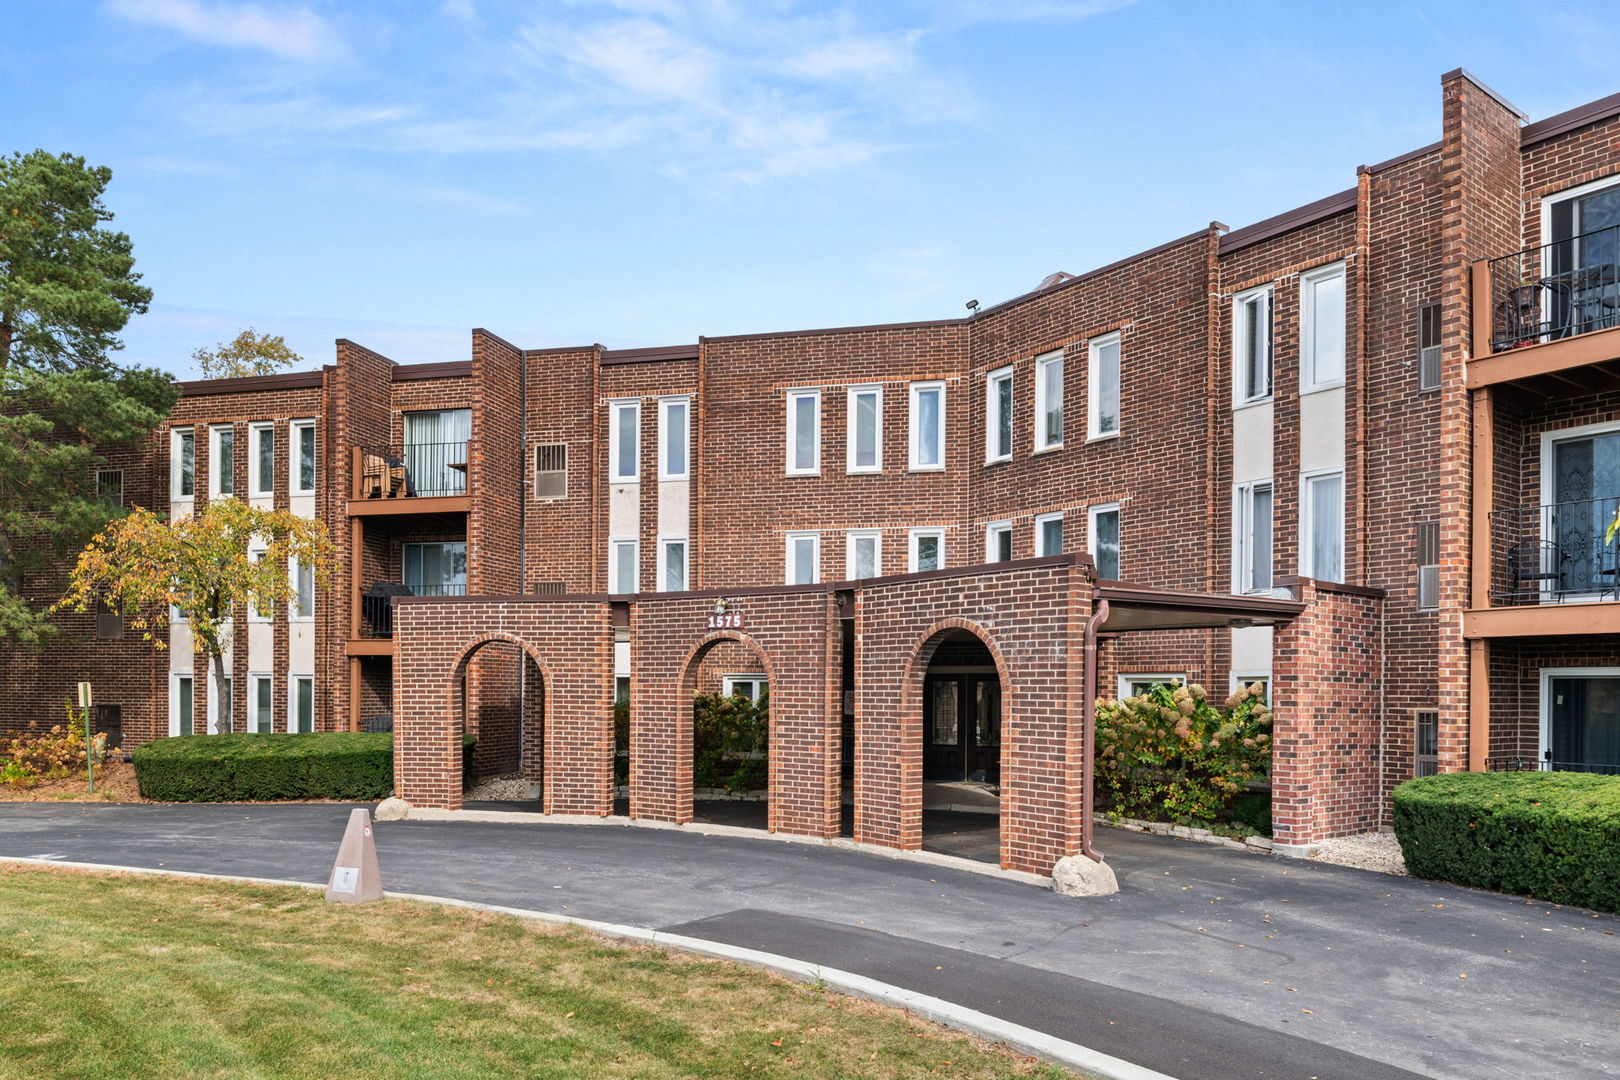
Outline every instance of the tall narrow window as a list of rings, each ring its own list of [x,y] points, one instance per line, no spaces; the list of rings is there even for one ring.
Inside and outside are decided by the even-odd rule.
[[[190,675],[178,675],[173,678],[174,692],[174,699],[171,711],[171,734],[183,736],[194,734],[194,678]]]
[[[97,497],[103,501],[113,505],[124,506],[124,479],[122,470],[113,470],[97,470],[96,475],[96,483]]]
[[[293,676],[291,682],[289,731],[296,733],[310,733],[314,731],[314,680],[312,676]]]
[[[255,733],[271,733],[274,729],[273,702],[273,679],[270,675],[256,674],[251,677],[250,730]]]
[[[1427,522],[1417,525],[1416,546],[1417,575],[1416,590],[1416,607],[1421,610],[1433,610],[1439,608],[1439,522]]]
[[[989,523],[986,528],[985,563],[991,563],[1011,561],[1013,557],[1012,538],[1012,525],[1010,521]]]
[[[1089,437],[1094,438],[1108,437],[1118,433],[1120,421],[1121,357],[1121,335],[1116,332],[1091,340],[1088,344],[1088,393]]]
[[[908,564],[910,572],[921,572],[941,569],[945,568],[944,533],[942,529],[932,528],[919,528],[910,530],[908,538],[909,542]]]
[[[1036,516],[1035,521],[1037,556],[1049,556],[1061,554],[1063,550],[1064,532],[1064,516],[1061,512]]]
[[[177,499],[191,499],[195,493],[195,431],[190,429],[176,431],[171,449],[172,459],[172,496]]]
[[[1238,484],[1235,490],[1233,533],[1234,539],[1234,591],[1240,593],[1264,592],[1272,587],[1273,567],[1273,487],[1269,481]]]
[[[301,495],[314,493],[316,484],[316,429],[314,420],[295,420],[289,424],[289,482],[291,493]]]
[[[791,532],[786,534],[786,583],[791,584],[813,584],[819,582],[819,534],[812,532]]]
[[[1343,576],[1344,508],[1342,472],[1306,475],[1303,483],[1302,568],[1303,575],[1327,581],[1341,581]]]
[[[665,538],[660,540],[660,578],[659,587],[661,591],[672,592],[686,591],[687,587],[687,562],[688,540],[684,538]]]
[[[847,471],[851,473],[881,472],[882,466],[882,388],[874,386],[852,387],[847,393]]]
[[[612,539],[610,543],[610,560],[609,569],[610,579],[609,592],[616,594],[631,594],[639,591],[639,543],[633,539]]]
[[[535,473],[534,498],[543,500],[560,499],[567,496],[567,467],[568,445],[563,443],[537,445],[535,456]]]
[[[1345,377],[1346,330],[1346,268],[1340,263],[1301,275],[1300,359],[1302,392],[1341,385]]]
[[[1441,384],[1441,308],[1439,304],[1427,304],[1420,308],[1418,331],[1419,348],[1418,363],[1418,390],[1425,391],[1438,389]]]
[[[689,433],[690,399],[682,397],[660,399],[660,439],[659,478],[664,481],[685,480],[689,478]]]
[[[1036,419],[1035,446],[1036,451],[1060,447],[1064,440],[1064,354],[1060,349],[1035,358],[1035,415]]]
[[[787,451],[786,472],[791,475],[814,475],[820,472],[820,412],[821,396],[819,391],[794,391],[787,394]]]
[[[95,605],[96,635],[99,640],[116,640],[122,638],[124,629],[122,613],[104,598],[98,597]]]
[[[315,593],[313,568],[302,564],[297,559],[290,559],[289,564],[289,575],[295,591],[290,607],[289,616],[290,621],[312,621],[315,615]]]
[[[1418,711],[1415,717],[1415,775],[1420,777],[1438,774],[1438,711]]]
[[[945,420],[945,387],[942,382],[912,383],[910,387],[910,468],[915,471],[926,470],[942,470],[945,466],[944,446]]]
[[[637,482],[639,478],[640,437],[640,401],[614,401],[610,405],[610,482],[617,483]]]
[[[256,597],[248,606],[247,616],[249,622],[269,622],[273,620],[273,610],[264,606]],[[266,552],[261,548],[250,548],[247,553],[249,562],[256,564],[264,559]]]
[[[848,532],[846,540],[846,579],[855,580],[882,576],[881,560],[882,534],[877,530],[860,530]]]
[[[212,459],[210,469],[212,484],[210,491],[211,496],[227,496],[234,493],[234,429],[229,425],[210,428],[211,442],[210,451]]]
[[[1013,372],[1009,366],[990,373],[986,377],[986,463],[1009,460],[1012,456],[1013,410]]]
[[[275,450],[274,425],[267,423],[251,425],[249,429],[250,446],[249,493],[255,496],[269,496],[274,492]]]
[[[1097,576],[1105,580],[1119,580],[1121,569],[1121,536],[1119,503],[1094,506],[1089,509],[1089,549],[1095,564]]]
[[[1272,394],[1272,289],[1269,285],[1238,294],[1234,299],[1233,320],[1233,369],[1235,377],[1236,403],[1240,405],[1265,400]]]

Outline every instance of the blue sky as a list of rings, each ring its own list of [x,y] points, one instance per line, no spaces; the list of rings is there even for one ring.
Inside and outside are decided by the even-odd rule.
[[[156,295],[152,311],[129,326],[125,358],[192,375],[189,353],[249,327],[282,334],[314,365],[332,360],[332,339],[349,336],[406,363],[465,358],[470,327],[482,325],[524,346],[673,344],[728,333],[958,316],[970,297],[990,304],[1029,289],[1052,270],[1082,271],[1222,220],[1235,227],[1354,185],[1354,170],[1439,138],[1439,74],[1461,64],[1537,118],[1620,90],[1620,31],[1596,3],[1180,3],[1169,0],[957,0],[843,3],[725,0],[289,0],[10,0],[0,54],[0,150],[70,150],[115,170],[108,198]]]

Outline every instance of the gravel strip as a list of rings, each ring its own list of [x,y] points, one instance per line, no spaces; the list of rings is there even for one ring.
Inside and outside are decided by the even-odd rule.
[[[464,801],[521,801],[529,798],[529,782],[520,772],[482,778],[463,794]]]
[[[1366,870],[1406,876],[1403,856],[1396,837],[1390,832],[1374,832],[1325,840],[1314,845],[1316,849],[1311,858],[1319,861]]]

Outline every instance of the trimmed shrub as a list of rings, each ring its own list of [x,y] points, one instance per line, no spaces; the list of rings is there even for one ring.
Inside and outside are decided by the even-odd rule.
[[[393,788],[392,734],[386,733],[331,732],[306,734],[236,734],[183,736],[156,740],[133,750],[132,759],[141,796],[160,801],[263,801],[317,799],[372,801],[386,797]],[[477,739],[463,736],[464,763]]]
[[[1620,777],[1568,772],[1445,773],[1408,781],[1393,792],[1394,826],[1409,871],[1412,875],[1612,912],[1620,912]]]
[[[697,694],[694,699],[694,786],[700,788],[723,788],[736,792],[762,789],[768,785],[768,765],[766,759],[769,725],[767,695],[755,702],[742,695]]]

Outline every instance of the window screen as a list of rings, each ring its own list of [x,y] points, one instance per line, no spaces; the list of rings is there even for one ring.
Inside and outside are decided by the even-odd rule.
[[[535,499],[555,499],[565,497],[567,492],[567,444],[543,444],[536,447],[535,458]]]

